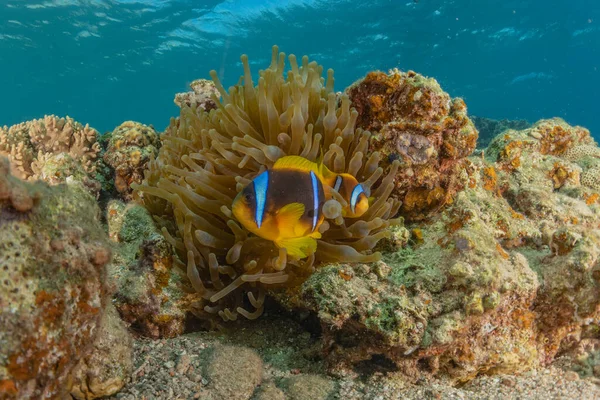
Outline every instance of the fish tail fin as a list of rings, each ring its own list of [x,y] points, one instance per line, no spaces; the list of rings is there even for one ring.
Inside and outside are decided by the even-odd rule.
[[[303,237],[277,240],[275,243],[278,247],[286,249],[288,256],[299,259],[305,258],[312,254],[316,251],[317,245],[316,239],[310,236]]]

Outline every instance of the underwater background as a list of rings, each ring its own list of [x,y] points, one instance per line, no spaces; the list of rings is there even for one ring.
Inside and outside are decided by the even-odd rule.
[[[364,400],[482,399],[600,399],[600,123],[598,119],[599,1],[445,1],[415,0],[367,2],[291,0],[213,2],[149,0],[0,0],[0,367],[0,400],[78,399]]]
[[[226,86],[236,84],[241,72],[240,54],[248,53],[256,77],[259,68],[268,64],[271,46],[276,43],[285,53],[304,54],[335,70],[336,90],[342,90],[371,70],[412,69],[426,76],[435,77],[450,95],[464,97],[471,115],[500,119],[526,119],[530,121],[557,116],[572,124],[584,125],[596,136],[600,130],[600,122],[596,116],[600,99],[600,2],[593,0],[524,1],[492,0],[483,1],[379,0],[369,2],[302,0],[263,1],[253,0],[208,1],[162,0],[3,0],[0,8],[0,125],[9,125],[48,114],[68,115],[103,132],[111,130],[125,120],[136,120],[163,129],[179,110],[172,101],[174,93],[185,91],[192,79],[209,78],[208,71],[215,68]]]

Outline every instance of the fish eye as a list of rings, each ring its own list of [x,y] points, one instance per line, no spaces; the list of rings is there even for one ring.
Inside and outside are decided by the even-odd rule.
[[[243,198],[246,203],[250,203],[251,202],[253,197],[251,193],[249,192],[247,192],[243,194]]]

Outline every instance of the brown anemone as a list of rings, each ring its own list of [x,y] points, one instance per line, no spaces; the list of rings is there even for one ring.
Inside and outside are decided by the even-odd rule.
[[[186,270],[192,286],[204,300],[197,306],[200,313],[219,314],[224,320],[234,320],[240,314],[248,318],[256,318],[262,313],[266,287],[297,284],[307,277],[320,262],[370,262],[378,260],[380,255],[372,250],[378,241],[388,235],[387,227],[398,222],[394,218],[401,204],[389,197],[398,165],[394,165],[385,177],[379,165],[380,153],[368,153],[369,132],[354,128],[358,113],[351,108],[348,96],[337,97],[333,89],[333,70],[327,70],[327,82],[322,78],[323,68],[304,55],[299,66],[294,55],[288,57],[292,69],[285,71],[285,55],[274,46],[270,67],[259,72],[258,86],[253,83],[247,56],[241,57],[245,72],[238,84],[225,91],[214,70],[210,74],[222,98],[213,97],[218,107],[207,112],[200,107],[183,105],[179,118],[173,119],[162,139],[163,145],[156,160],[150,163],[142,184],[133,186],[146,207],[152,212],[166,237],[176,250],[179,263]],[[271,167],[281,156],[298,155],[314,161],[322,152],[325,165],[335,172],[347,172],[357,177],[373,199],[369,210],[358,219],[342,218],[334,202],[330,201],[323,213],[329,217],[320,228],[322,235],[315,253],[303,260],[288,259],[285,249],[279,249],[271,242],[250,234],[236,221],[231,212],[231,204],[237,193],[259,173]],[[342,197],[336,197],[337,202],[344,203]]]

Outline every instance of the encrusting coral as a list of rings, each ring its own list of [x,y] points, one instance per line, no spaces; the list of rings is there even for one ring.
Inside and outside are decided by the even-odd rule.
[[[380,151],[383,167],[387,170],[395,159],[401,164],[394,179],[394,189],[390,197],[402,201],[401,215],[408,220],[421,220],[431,215],[448,203],[458,189],[456,184],[459,171],[465,159],[475,149],[478,133],[468,116],[465,102],[459,98],[452,99],[433,78],[427,78],[412,71],[404,72],[394,69],[387,74],[383,72],[372,72],[346,89],[353,106],[358,110],[357,127],[372,131],[371,151]]]
[[[292,285],[302,280],[311,273],[316,263],[327,261],[368,262],[378,260],[380,255],[371,251],[379,240],[389,235],[386,228],[399,221],[393,219],[401,205],[399,201],[389,198],[399,163],[394,161],[385,177],[379,165],[380,155],[376,151],[367,157],[370,133],[354,127],[359,113],[350,108],[349,96],[342,96],[339,103],[333,88],[333,70],[327,70],[327,84],[322,77],[323,67],[303,56],[301,67],[293,55],[289,56],[291,70],[285,71],[285,55],[274,46],[270,67],[259,72],[258,86],[253,83],[247,57],[243,55],[244,75],[238,84],[225,91],[214,70],[211,75],[223,100],[214,97],[217,108],[207,113],[202,107],[192,108],[182,104],[180,118],[174,119],[162,138],[163,145],[155,162],[150,162],[143,183],[133,187],[143,195],[143,203],[155,216],[165,235],[174,247],[193,287],[204,299],[198,306],[201,313],[219,314],[225,320],[236,319],[239,313],[248,318],[257,318],[262,312],[266,286],[281,284]],[[323,209],[331,218],[319,228],[322,235],[315,253],[302,260],[288,258],[285,249],[277,249],[272,242],[248,234],[233,218],[230,208],[236,194],[255,177],[285,155],[298,155],[314,162],[322,152],[324,165],[336,173],[347,172],[357,177],[374,200],[367,212],[358,219],[345,219],[335,212],[340,206]]]

